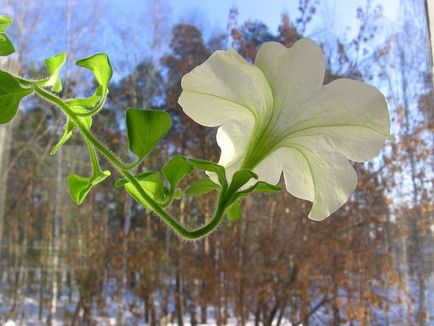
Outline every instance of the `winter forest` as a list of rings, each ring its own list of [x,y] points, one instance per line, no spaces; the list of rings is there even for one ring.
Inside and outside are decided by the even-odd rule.
[[[125,1],[123,10],[117,10],[120,1],[70,0],[66,1],[0,0],[0,13],[14,17],[15,22],[8,33],[18,49],[14,55],[0,59],[0,68],[24,76],[38,78],[46,74],[42,59],[63,51],[68,51],[68,61],[64,70],[62,97],[85,96],[94,88],[92,76],[74,66],[76,60],[98,52],[108,52],[115,72],[105,106],[91,129],[114,151],[128,158],[124,118],[126,108],[153,108],[169,112],[174,122],[169,134],[138,170],[161,169],[162,164],[178,153],[194,158],[218,161],[220,152],[215,140],[216,129],[199,126],[183,113],[178,103],[182,76],[206,60],[215,50],[232,48],[252,62],[259,45],[267,41],[277,41],[288,47],[301,38],[310,38],[320,45],[326,57],[326,84],[344,76],[376,86],[386,97],[396,140],[385,144],[380,156],[368,163],[353,163],[359,178],[356,190],[348,202],[328,219],[318,222],[307,219],[310,203],[296,198],[285,192],[274,194],[256,194],[245,203],[239,221],[225,221],[215,233],[199,241],[189,242],[180,239],[163,225],[156,216],[139,205],[124,191],[113,187],[116,175],[94,189],[81,206],[75,205],[68,194],[67,177],[69,173],[85,173],[90,169],[84,143],[75,136],[53,157],[49,153],[61,135],[64,117],[49,104],[31,96],[21,104],[19,115],[12,124],[0,125],[0,325],[170,325],[434,325],[434,110],[432,60],[429,31],[428,0],[399,0],[394,20],[383,14],[389,1],[358,0],[356,9],[345,14],[352,17],[352,25],[333,28],[331,12],[345,1],[291,0],[294,12],[282,7],[275,30],[255,16],[244,20],[240,9],[229,4],[227,15],[218,27],[208,24],[206,15],[194,10],[181,17],[175,16],[172,0]],[[199,226],[209,219],[215,204],[215,196],[211,193],[201,197],[181,197],[172,208],[172,213],[186,226]]]

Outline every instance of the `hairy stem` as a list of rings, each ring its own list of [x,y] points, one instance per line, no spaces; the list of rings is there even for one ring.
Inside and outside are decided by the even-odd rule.
[[[172,229],[180,236],[189,240],[195,240],[204,237],[213,231],[221,222],[227,207],[233,195],[224,191],[220,194],[214,216],[209,223],[195,230],[188,230],[183,226],[146,193],[138,180],[129,171],[134,164],[125,164],[100,142],[86,127],[80,120],[75,112],[59,97],[45,90],[37,85],[33,84],[35,92],[41,97],[59,107],[71,120],[78,129],[85,140],[89,148],[93,169],[100,169],[95,148],[111,163],[111,165],[115,168],[133,185],[142,197],[149,205],[154,212]],[[25,82],[28,84],[32,82]]]
[[[90,157],[93,174],[95,175],[99,172],[101,171],[96,151],[94,146],[93,145],[89,140],[85,139],[88,149],[89,153],[89,157]]]

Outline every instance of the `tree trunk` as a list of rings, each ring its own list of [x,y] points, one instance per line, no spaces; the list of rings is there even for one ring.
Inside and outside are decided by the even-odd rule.
[[[243,326],[245,325],[244,306],[244,276],[242,275],[239,281],[240,282],[239,295],[239,309],[240,321],[240,325]]]
[[[12,127],[10,123],[6,125],[0,125],[0,185],[2,185],[0,188],[0,253],[2,246],[2,241],[4,222],[5,205],[6,201],[7,185],[7,181],[8,175],[7,171],[10,149],[10,145],[9,147],[11,137]]]
[[[148,293],[146,293],[143,299],[144,303],[144,320],[145,324],[149,324],[150,319],[149,312],[149,297]]]
[[[261,303],[259,302],[258,301],[257,306],[255,313],[255,326],[257,326],[261,325],[260,310]]]
[[[280,326],[282,322],[286,307],[286,304],[283,304],[280,310],[277,321],[276,326]],[[308,326],[308,324],[305,325]]]
[[[191,326],[197,326],[198,324],[197,320],[196,305],[194,298],[193,298],[190,305],[190,320]]]
[[[201,306],[200,310],[201,314],[201,323],[203,324],[207,324],[207,307],[206,303],[202,303]],[[205,284],[204,282],[203,284]]]
[[[181,276],[178,270],[177,269],[175,277],[176,281],[175,299],[176,305],[176,311],[178,323],[178,326],[182,326],[184,325],[183,320],[183,300],[182,281]]]
[[[56,193],[55,200],[56,198],[54,213],[53,215],[51,248],[51,252],[50,256],[52,257],[51,266],[51,299],[48,319],[47,322],[48,325],[55,325],[55,317],[57,309],[58,287],[57,273],[59,262],[59,254],[60,244],[58,240],[59,238],[60,223],[62,207],[62,200],[63,178],[63,151],[59,151],[57,154],[57,163],[56,178],[55,185]]]

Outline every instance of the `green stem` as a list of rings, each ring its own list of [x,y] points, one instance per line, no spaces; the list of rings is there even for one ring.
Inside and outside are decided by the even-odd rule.
[[[29,87],[33,87],[38,94],[42,97],[49,99],[45,96],[50,96],[52,97],[50,101],[61,108],[60,103],[61,101],[66,107],[67,105],[61,99],[46,91],[41,87],[44,87],[48,79],[40,80],[27,80],[15,75],[13,76],[23,85]],[[125,163],[119,159],[114,156],[115,159],[117,159],[119,168],[123,170],[130,170],[138,166],[142,162],[139,160],[129,163]],[[101,109],[102,106],[105,102],[105,96],[104,99],[97,104],[97,106],[90,111],[84,114],[76,113],[71,113],[77,116],[90,116],[94,114]],[[84,138],[89,140],[89,137],[94,138],[90,132]],[[101,151],[104,147],[102,144],[102,147],[98,148]],[[59,103],[55,102],[54,99],[60,101]],[[68,117],[71,115],[67,113]],[[63,107],[64,112],[66,112]]]
[[[34,87],[35,86],[44,87],[47,83],[49,79],[35,80],[27,80],[15,75],[13,75],[15,79],[17,79],[21,84],[26,86],[30,86]]]
[[[227,207],[226,206],[227,200],[223,194],[219,196],[217,207],[213,217],[209,223],[202,227],[192,231],[186,229],[168,213],[163,209],[154,201],[149,197],[141,186],[137,179],[136,179],[127,171],[122,171],[122,173],[128,181],[129,180],[139,193],[148,203],[152,209],[162,220],[182,237],[191,240],[195,240],[203,237],[207,235],[213,231],[221,222],[224,216]]]
[[[99,163],[98,157],[94,146],[93,145],[88,139],[85,139],[88,149],[89,153],[90,161],[91,159],[92,170],[94,175],[95,175],[102,171],[101,170]]]
[[[122,171],[129,170],[129,166],[132,164],[126,164],[117,157],[100,142],[96,138],[85,126],[77,117],[76,113],[61,99],[55,95],[43,89],[36,85],[34,87],[35,91],[38,95],[62,109],[65,113],[79,130],[85,139],[86,139],[108,159],[117,169]]]
[[[94,158],[97,163],[95,148],[100,151],[102,155],[106,157],[109,162],[133,185],[142,197],[156,214],[181,237],[191,240],[195,240],[204,237],[213,231],[221,222],[227,207],[227,203],[230,202],[232,195],[225,192],[221,193],[218,199],[218,203],[213,217],[209,223],[195,230],[189,230],[185,228],[148,195],[135,177],[130,173],[128,168],[129,164],[125,164],[104,146],[86,127],[71,108],[61,99],[55,95],[34,84],[33,85],[35,92],[41,97],[59,107],[71,120],[81,133],[89,147],[91,157],[95,154]]]

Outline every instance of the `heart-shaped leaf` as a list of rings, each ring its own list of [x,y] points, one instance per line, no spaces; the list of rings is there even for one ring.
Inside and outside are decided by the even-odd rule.
[[[181,155],[177,155],[165,164],[162,170],[163,174],[169,183],[170,185],[170,191],[174,191],[179,182],[187,175],[190,174],[193,168],[185,158]]]
[[[154,110],[145,110],[133,109],[129,108],[126,113],[126,121],[128,137],[128,142],[130,151],[135,154],[138,158],[140,160],[150,152],[168,132],[172,124],[170,116],[167,112]]]
[[[198,196],[206,194],[212,191],[217,190],[221,187],[219,185],[215,183],[210,179],[209,178],[205,178],[200,180],[185,190],[185,194],[188,196]]]
[[[77,61],[76,64],[81,67],[88,69],[93,72],[96,79],[103,89],[103,97],[107,92],[109,83],[112,77],[112,68],[108,57],[105,53],[100,53],[84,59]]]
[[[7,30],[13,22],[13,18],[8,16],[0,15],[0,32],[3,32]]]
[[[79,205],[82,203],[92,188],[96,185],[104,180],[111,175],[110,171],[106,170],[107,171],[102,171],[98,174],[94,176],[90,177],[85,177],[74,174],[70,174],[68,177],[69,188],[70,190],[70,194],[74,202]]]
[[[0,33],[0,56],[7,56],[15,52],[15,49],[11,41],[8,36],[4,33]]]
[[[61,67],[65,64],[66,60],[66,52],[63,52],[59,54],[49,58],[45,60],[45,63],[47,67],[50,77],[46,86],[51,86],[51,89],[55,92],[61,92],[62,90],[62,85],[59,74],[60,72]]]
[[[7,123],[13,119],[16,114],[18,110],[19,104],[23,97],[31,94],[33,90],[29,88],[23,88],[17,80],[11,75],[3,71],[0,71],[0,124]]]

